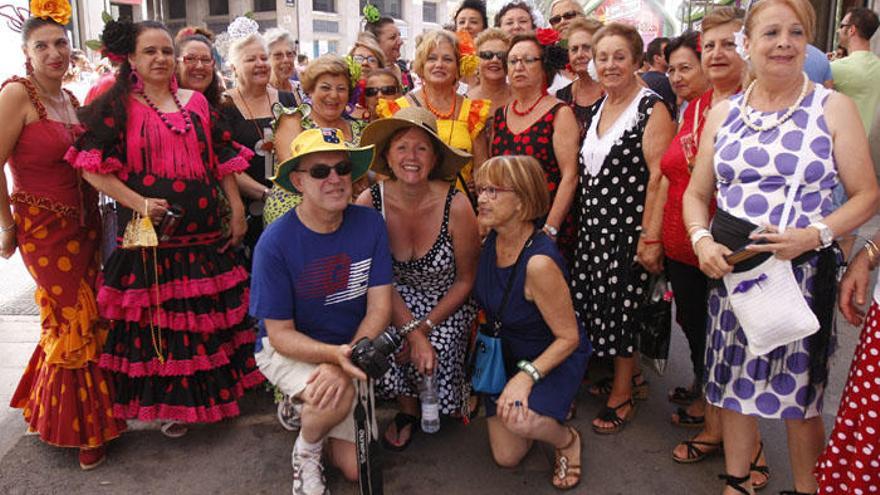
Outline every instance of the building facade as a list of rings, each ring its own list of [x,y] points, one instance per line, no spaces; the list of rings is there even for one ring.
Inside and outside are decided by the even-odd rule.
[[[74,20],[78,28],[75,43],[81,45],[84,40],[97,38],[102,28],[101,11],[108,11],[115,16],[129,16],[135,20],[150,19],[162,20],[174,31],[186,25],[206,26],[216,33],[221,33],[232,20],[249,12],[263,29],[277,26],[288,30],[299,43],[299,52],[313,58],[325,53],[345,54],[352,45],[361,29],[362,21],[361,12],[366,0],[104,0],[72,0],[79,15]],[[441,28],[443,23],[448,22],[458,0],[370,0],[383,14],[394,18],[405,42],[402,52],[402,58],[411,59],[415,50],[415,38],[420,32]]]

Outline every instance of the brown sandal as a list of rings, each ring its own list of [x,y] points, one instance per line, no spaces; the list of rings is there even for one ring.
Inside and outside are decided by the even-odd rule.
[[[562,454],[562,451],[568,449],[576,442],[580,448],[581,440],[581,436],[579,432],[576,428],[569,426],[569,431],[571,434],[571,439],[565,446],[560,449],[555,449],[555,463],[552,484],[557,490],[568,490],[574,488],[580,483],[581,475],[581,464],[574,465],[570,464],[568,457]]]

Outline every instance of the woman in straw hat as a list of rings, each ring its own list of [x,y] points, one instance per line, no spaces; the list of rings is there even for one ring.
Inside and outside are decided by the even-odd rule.
[[[469,296],[474,283],[479,241],[476,219],[468,199],[443,179],[455,175],[471,156],[444,143],[437,133],[437,122],[433,114],[423,108],[410,107],[402,109],[393,116],[373,122],[364,131],[360,145],[376,145],[376,155],[373,170],[391,178],[373,186],[358,197],[357,204],[371,205],[385,216],[392,251],[395,289],[391,324],[398,328],[415,325],[417,330],[408,334],[402,356],[378,384],[381,395],[398,400],[401,410],[384,435],[383,444],[391,450],[403,450],[411,439],[419,411],[418,386],[422,376],[435,375],[438,391],[440,412],[447,415],[459,412],[466,401],[464,364],[467,335],[476,313],[475,305]]]

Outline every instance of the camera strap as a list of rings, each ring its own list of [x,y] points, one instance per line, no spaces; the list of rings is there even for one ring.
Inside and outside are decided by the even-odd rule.
[[[375,408],[372,378],[366,381],[358,380],[356,384],[357,399],[354,411],[355,427],[355,442],[358,466],[359,494],[364,495],[383,495],[383,483],[381,459],[379,455],[378,432],[373,429],[375,413]]]

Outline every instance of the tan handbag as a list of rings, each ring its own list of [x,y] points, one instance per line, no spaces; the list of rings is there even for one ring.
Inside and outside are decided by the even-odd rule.
[[[124,249],[134,249],[158,246],[158,238],[153,225],[148,215],[148,203],[145,199],[145,204],[144,215],[134,210],[131,219],[126,226],[124,233],[121,247]]]

